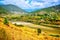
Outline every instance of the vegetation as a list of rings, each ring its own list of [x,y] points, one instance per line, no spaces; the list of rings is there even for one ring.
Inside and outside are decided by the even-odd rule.
[[[19,25],[15,23],[14,25],[20,27],[24,27],[24,25]]]
[[[4,24],[8,25],[9,23],[7,18],[4,19]]]
[[[2,28],[0,28],[0,40],[7,40],[7,38],[5,30]]]
[[[25,15],[26,14],[20,15],[18,14],[14,15],[13,13],[13,16],[9,15],[8,16],[6,15],[9,20],[12,21],[21,21],[28,22],[40,25],[42,23],[50,24],[57,25],[55,24],[60,24],[60,21],[58,21],[59,23],[56,22],[56,20],[60,20],[60,8],[59,10],[60,5],[56,5],[58,6],[55,6],[47,8],[40,10],[29,13]]]
[[[41,29],[39,27],[37,30],[37,34],[38,36],[41,32]]]
[[[49,7],[49,8],[44,8],[45,9],[37,10],[38,11],[30,12],[30,13],[27,12],[28,14],[25,14],[26,12],[23,10],[18,8],[19,8],[13,5],[1,6],[0,8],[1,8],[0,12],[5,12],[5,13],[8,13],[9,12],[9,15],[4,15],[7,16],[7,17],[11,21],[12,20],[12,21],[24,21],[24,22],[30,22],[31,23],[37,24],[40,25],[41,23],[49,23],[49,24],[54,24],[54,23],[56,24],[55,22],[56,22],[56,20],[60,20],[60,9],[59,8],[60,8],[60,5],[56,5],[57,6]],[[10,15],[10,11],[13,11],[14,10],[14,11],[17,11],[17,10],[20,11],[21,13],[25,13],[22,15],[18,13],[18,14],[14,14],[13,13]],[[52,23],[52,21],[55,21]],[[13,15],[12,17],[11,15]],[[13,8],[11,9],[11,8]],[[8,9],[6,10],[6,9]],[[17,9],[16,8],[17,8]],[[16,9],[16,10],[15,10]],[[20,16],[19,16],[20,15]],[[52,20],[52,21],[51,21]],[[60,22],[60,21],[59,21]]]
[[[52,35],[49,36],[60,37],[59,35],[50,34]]]
[[[44,35],[41,33],[41,29],[39,28],[37,30],[39,36],[37,36],[36,29],[33,29],[29,27],[21,27],[20,29],[18,26],[16,26],[10,23],[9,23],[10,25],[6,27],[5,24],[2,24],[3,23],[3,21],[0,21],[0,28],[1,30],[0,30],[0,38],[1,40],[5,40],[6,39],[6,40],[20,40],[21,39],[21,40],[27,40],[28,39],[28,40],[32,40],[33,39],[33,40],[50,40],[53,39],[53,40],[58,40],[59,39],[60,40],[59,36],[58,38],[57,37],[56,38],[55,37],[52,37],[44,33],[45,35]],[[6,32],[6,34],[4,34]],[[1,20],[1,18],[0,19]],[[3,36],[1,37],[1,36]],[[4,19],[3,20],[4,20]],[[1,28],[2,28],[2,29]],[[40,35],[39,34],[40,34]],[[46,35],[47,35],[47,36]],[[47,38],[47,39],[46,39]]]
[[[1,10],[0,10],[0,13],[1,15],[0,16],[2,16],[4,19],[3,19],[4,21],[2,21],[2,18],[0,19],[0,28],[3,28],[2,30],[0,30],[0,39],[2,35],[3,40],[4,40],[4,37],[8,36],[7,40],[39,40],[40,39],[40,40],[46,40],[46,38],[43,37],[47,37],[47,40],[52,40],[53,39],[53,40],[58,40],[59,39],[60,40],[59,36],[60,37],[60,34],[59,33],[60,31],[57,31],[57,29],[60,29],[60,5],[55,6],[47,8],[41,10],[37,10],[38,11],[31,12],[27,14],[24,14],[24,13],[27,13],[23,10],[13,5],[2,6],[0,7]],[[46,34],[44,33],[45,35],[44,35],[41,33],[42,31],[40,28],[35,28],[33,29],[32,27],[31,28],[23,25],[17,25],[16,23],[14,26],[13,24],[9,23],[9,21],[22,21],[22,22],[29,22],[35,24],[35,25],[38,24],[38,25],[42,25],[47,27],[47,26],[53,28],[53,29],[56,29],[55,33],[57,31],[59,35],[53,35],[51,34],[51,35],[48,35],[48,32]],[[6,27],[5,25],[10,25]],[[10,14],[12,10],[12,14]],[[58,37],[58,38],[55,38],[55,37]],[[18,13],[17,15],[16,13]],[[6,14],[8,14],[7,16]],[[4,34],[6,32],[6,34]],[[23,13],[23,16],[22,13]],[[45,30],[45,29],[42,29]],[[37,32],[36,32],[37,29]],[[5,8],[7,8],[5,9]],[[15,13],[13,14],[13,13]],[[9,18],[7,19],[7,18]],[[10,20],[8,21],[8,20]],[[58,26],[57,25],[58,24]],[[6,34],[8,34],[6,35]],[[40,35],[38,36],[38,35]],[[5,36],[3,37],[3,36]],[[23,39],[23,38],[25,38]],[[4,8],[3,8],[4,7]],[[6,9],[7,9],[7,10]],[[13,11],[14,10],[14,11]],[[17,11],[17,12],[16,11]],[[39,26],[40,27],[40,26]],[[58,27],[59,26],[59,27]],[[50,33],[50,32],[49,32]],[[53,32],[52,32],[53,33]],[[47,35],[47,36],[46,35]],[[52,37],[51,37],[52,36]],[[41,38],[41,39],[40,39]]]

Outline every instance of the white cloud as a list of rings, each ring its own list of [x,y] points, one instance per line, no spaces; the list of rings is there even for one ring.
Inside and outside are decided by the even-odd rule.
[[[54,2],[58,2],[60,0],[53,0]]]
[[[45,2],[37,2],[37,0],[32,0],[30,4],[34,10],[34,8],[42,8],[52,6],[58,4],[56,2],[60,1],[58,0],[41,0]]]
[[[30,8],[30,5],[24,0],[12,0],[14,1],[10,0],[9,1],[7,0],[6,0],[2,3],[7,4],[13,4],[18,6],[24,9],[26,8]]]
[[[17,5],[17,6],[22,8],[23,9],[31,9],[42,8],[54,5],[56,4],[54,3],[58,4],[56,2],[60,1],[58,0],[41,0],[45,2],[39,2],[36,0],[31,0],[31,2],[29,3],[30,0],[24,1],[26,0],[6,0],[2,3],[7,4],[12,4]],[[51,4],[52,3],[54,4]]]
[[[37,2],[33,2],[35,1],[31,2],[31,4],[29,5],[31,5],[33,9],[38,7],[39,8],[44,8],[44,7],[43,3]]]

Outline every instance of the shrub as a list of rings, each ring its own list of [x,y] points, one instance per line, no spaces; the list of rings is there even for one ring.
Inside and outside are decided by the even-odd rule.
[[[7,18],[4,19],[4,24],[8,25],[9,23]]]
[[[60,37],[59,35],[50,34],[52,35],[49,36]]]
[[[37,30],[38,36],[41,32],[41,29],[39,27]]]
[[[20,27],[24,27],[24,25],[19,25],[15,23],[14,25]]]

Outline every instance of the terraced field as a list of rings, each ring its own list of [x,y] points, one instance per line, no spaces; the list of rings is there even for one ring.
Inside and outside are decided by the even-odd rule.
[[[10,24],[6,25],[3,23],[4,19],[0,18],[0,40],[60,40],[60,37],[56,37],[50,36],[45,33],[41,32],[43,33],[40,33],[40,35],[37,35],[37,30],[32,28],[26,27],[18,27],[9,22],[9,23]]]

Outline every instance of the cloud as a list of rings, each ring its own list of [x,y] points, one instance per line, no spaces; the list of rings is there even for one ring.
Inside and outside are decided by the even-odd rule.
[[[38,1],[37,0],[33,0],[30,2],[30,4],[34,10],[34,8],[45,8],[45,7],[53,6],[59,4],[59,0],[42,0],[42,1],[40,1],[38,0]],[[38,1],[39,1],[39,2]]]
[[[54,2],[58,2],[60,0],[53,0]]]
[[[55,5],[56,5],[60,4],[60,0],[5,0],[1,3],[8,4],[12,4],[17,6],[23,9],[34,9],[32,10],[36,9],[39,9],[52,6]]]
[[[12,0],[14,1],[11,0],[7,1],[9,0],[4,0],[4,2],[2,3],[7,4],[12,4],[17,6],[23,9],[28,8],[30,8],[30,5],[24,0]]]
[[[31,2],[31,4],[30,4],[33,9],[36,8],[44,8],[44,7],[43,3],[35,2]]]

